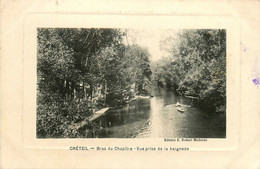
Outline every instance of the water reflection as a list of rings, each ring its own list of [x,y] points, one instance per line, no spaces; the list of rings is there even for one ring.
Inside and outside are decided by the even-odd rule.
[[[178,96],[172,92],[159,88],[155,88],[150,91],[154,97],[149,99],[140,99],[133,102],[128,105],[125,105],[122,109],[111,110],[100,120],[100,124],[103,128],[96,131],[98,133],[98,137],[111,138],[129,138],[133,137],[142,138],[156,138],[160,137],[169,138],[177,137],[196,138],[221,138],[225,137],[225,122],[213,113],[209,115],[197,108],[193,100],[180,96]],[[177,111],[176,102],[181,103],[184,110],[184,113]]]

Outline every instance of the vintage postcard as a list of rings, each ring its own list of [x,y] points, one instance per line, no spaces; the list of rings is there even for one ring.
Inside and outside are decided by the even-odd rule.
[[[245,80],[247,76],[243,71],[248,65],[243,58],[244,54],[254,60],[252,53],[257,51],[260,47],[250,48],[247,36],[242,36],[247,25],[240,16],[228,14],[218,15],[207,11],[192,15],[176,15],[167,13],[168,7],[163,5],[167,9],[164,13],[160,7],[152,8],[154,13],[140,10],[133,13],[118,13],[119,4],[114,13],[105,7],[102,12],[91,10],[85,13],[61,12],[69,7],[65,1],[57,1],[47,5],[61,7],[60,12],[27,12],[21,20],[19,48],[21,52],[17,57],[17,67],[11,72],[4,66],[1,72],[3,76],[18,77],[10,83],[18,87],[16,112],[10,108],[7,92],[1,93],[3,108],[1,114],[2,127],[1,142],[1,160],[3,160],[3,168],[194,168],[209,168],[205,161],[214,164],[215,168],[260,167],[259,157],[248,165],[247,161],[236,164],[230,159],[241,158],[238,152],[246,151],[246,144],[254,155],[260,145],[252,142],[247,145],[244,136],[258,124],[257,107],[248,107],[256,111],[248,118],[253,120],[247,131],[243,129],[246,106]],[[259,65],[256,59],[250,81],[252,91],[259,92],[260,79],[258,70]],[[3,51],[4,56],[1,65],[11,63],[12,58],[7,58],[10,50]],[[1,90],[13,93],[7,82],[3,82]],[[4,34],[3,49],[10,47],[5,45],[8,38],[7,30],[0,32]],[[10,163],[12,154],[16,154],[19,160],[17,164]],[[215,6],[213,2],[208,4],[202,2],[200,8]],[[216,3],[215,9],[225,6],[230,7],[227,3]],[[199,11],[189,7],[195,13]],[[186,4],[180,2],[175,5]],[[253,141],[256,136],[252,134]]]
[[[239,88],[239,76],[231,76],[232,72],[239,69],[239,60],[233,54],[239,50],[239,33],[232,31],[240,27],[238,23],[231,18],[216,17],[209,22],[207,17],[124,16],[72,15],[68,16],[40,15],[29,15],[25,25],[25,39],[26,43],[24,63],[31,66],[25,66],[25,91],[29,94],[24,95],[24,112],[29,112],[24,115],[24,138],[25,144],[36,148],[40,145],[46,147],[53,147],[51,143],[62,142],[70,144],[72,139],[81,146],[79,139],[86,139],[90,143],[98,141],[101,145],[106,144],[108,140],[122,143],[127,139],[125,146],[134,149],[139,144],[146,143],[190,145],[184,149],[215,149],[222,148],[233,149],[237,146],[238,132],[238,121],[229,121],[229,117],[240,118],[233,115],[235,108],[239,113],[239,107],[231,105],[239,105],[238,94],[231,91]],[[197,24],[188,25],[181,18],[199,20]],[[58,18],[59,22],[47,23],[49,17]],[[81,23],[75,23],[66,17],[80,18]],[[110,23],[97,22],[97,20],[110,20]],[[129,146],[132,141],[138,143],[134,146]],[[66,146],[64,148],[74,149],[74,147]],[[91,148],[95,146],[85,146]],[[232,84],[233,88],[229,89]]]

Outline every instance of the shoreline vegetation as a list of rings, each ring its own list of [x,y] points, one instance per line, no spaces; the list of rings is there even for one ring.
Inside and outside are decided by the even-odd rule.
[[[147,99],[151,97],[152,96],[148,96],[138,95],[132,99],[125,103],[115,107],[105,107],[100,109],[95,112],[94,112],[89,116],[85,119],[77,123],[75,123],[71,125],[70,124],[68,128],[71,130],[73,130],[77,131],[86,126],[92,125],[92,127],[96,127],[96,128],[100,129],[101,127],[94,124],[97,120],[98,121],[103,115],[104,117],[109,110],[119,109],[123,108],[123,106],[132,102],[133,101],[140,99]],[[92,130],[93,130],[93,128],[91,129]],[[92,134],[94,133],[90,133]]]
[[[81,122],[88,119],[85,117],[90,117],[98,110],[105,107],[119,107],[133,99],[135,95],[139,95],[145,93],[144,87],[151,84],[150,56],[148,49],[135,44],[130,45],[122,42],[126,35],[126,31],[119,29],[96,29],[44,28],[38,28],[37,40],[37,52],[37,138],[65,138],[86,137],[86,130],[90,130],[94,127],[99,127],[94,123],[90,123],[81,130],[72,129],[68,127],[72,124]]]
[[[150,62],[150,54],[147,48],[142,47],[134,43],[129,46],[127,38],[127,30],[119,29],[107,29],[49,28],[37,28],[37,43],[37,138],[82,138],[95,137],[94,129],[101,127],[90,119],[95,119],[103,115],[110,109],[116,109],[137,99],[154,97],[149,94],[145,88],[152,85],[161,86],[175,92],[188,98],[197,100],[202,109],[225,115],[226,104],[225,81],[225,55],[226,37],[225,30],[191,30],[180,32],[176,40],[172,37],[168,37],[161,41],[169,55],[156,62]],[[123,42],[126,38],[127,43]]]
[[[184,30],[182,31],[174,37],[169,36],[162,42],[162,46],[170,55],[152,64],[153,82],[158,85],[168,89],[188,98],[196,100],[200,108],[207,112],[214,112],[225,115],[226,111],[226,30],[213,29],[209,30],[200,29],[202,30]]]

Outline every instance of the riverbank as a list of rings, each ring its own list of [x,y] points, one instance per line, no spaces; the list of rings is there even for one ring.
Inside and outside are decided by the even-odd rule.
[[[108,107],[104,108],[103,108],[93,113],[94,114],[78,123],[73,124],[68,127],[71,130],[78,130],[83,127],[93,122],[105,114],[109,109]]]
[[[94,113],[93,114],[88,120],[90,122],[92,122],[96,120],[106,113],[109,109],[108,107],[104,108],[103,108],[99,110]]]
[[[110,110],[114,110],[122,108],[125,105],[129,104],[134,101],[136,100],[143,99],[148,99],[152,97],[150,96],[136,95],[136,96],[123,104],[119,105],[121,106],[108,107],[102,108],[99,110],[95,112],[90,116],[85,118],[85,119],[78,123],[73,124],[68,127],[70,131],[71,130],[76,130],[76,131],[82,128],[83,128],[88,125],[94,127],[98,127],[98,126],[94,124],[96,122]]]
[[[117,106],[109,107],[110,110],[119,109],[123,107],[125,105],[130,104],[130,103],[139,99],[148,99],[154,97],[151,95],[136,95],[136,96],[129,100],[124,102],[125,103],[121,103],[121,104]]]
[[[168,91],[174,92],[176,94],[180,96],[182,96],[188,99],[189,99],[195,103],[196,103],[196,106],[201,109],[206,113],[208,114],[211,113],[211,114],[213,113],[220,114],[218,115],[226,114],[226,108],[225,97],[223,102],[223,100],[217,100],[221,97],[213,95],[206,97],[199,96],[198,94],[194,95],[190,95],[185,92],[180,91],[173,87],[171,87],[163,86],[159,85],[159,88],[162,88]]]

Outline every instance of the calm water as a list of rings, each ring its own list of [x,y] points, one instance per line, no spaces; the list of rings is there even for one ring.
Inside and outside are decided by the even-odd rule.
[[[189,138],[226,138],[225,120],[213,113],[209,113],[209,115],[197,108],[195,103],[190,99],[180,96],[175,95],[173,92],[160,88],[155,88],[150,91],[154,97],[147,99],[138,99],[120,109],[108,111],[106,115],[100,120],[101,129],[96,130],[97,137],[102,138],[159,138],[157,137],[170,138],[182,137]],[[177,111],[176,102],[182,103],[183,113]]]

